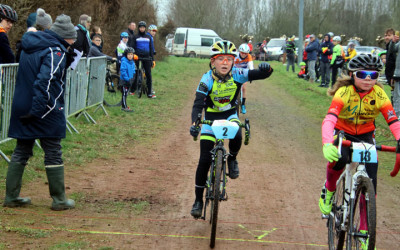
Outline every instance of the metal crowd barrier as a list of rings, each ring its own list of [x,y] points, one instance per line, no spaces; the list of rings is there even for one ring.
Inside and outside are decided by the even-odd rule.
[[[68,69],[65,88],[65,107],[64,107],[66,118],[73,117],[73,116],[78,117],[82,115],[90,122],[96,123],[96,121],[88,114],[87,109],[95,106],[99,107],[94,111],[96,112],[100,107],[107,116],[107,113],[103,105],[104,90],[104,86],[106,71],[106,61],[105,57],[96,57],[94,58],[81,58],[81,59],[74,70]],[[0,144],[12,139],[8,137],[8,130],[10,121],[12,100],[14,93],[17,74],[19,64],[0,64],[0,137]],[[70,127],[79,134],[78,130],[67,120],[67,129],[72,133]],[[0,155],[8,162],[11,160],[0,150]]]

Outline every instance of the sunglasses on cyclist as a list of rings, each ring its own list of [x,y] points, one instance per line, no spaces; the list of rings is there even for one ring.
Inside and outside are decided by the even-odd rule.
[[[234,59],[235,59],[234,56],[228,55],[219,55],[213,58],[216,58],[214,59],[222,63],[233,63]]]
[[[355,74],[356,77],[360,79],[366,79],[369,75],[370,79],[374,80],[378,79],[379,75],[379,72],[375,71],[356,71]]]

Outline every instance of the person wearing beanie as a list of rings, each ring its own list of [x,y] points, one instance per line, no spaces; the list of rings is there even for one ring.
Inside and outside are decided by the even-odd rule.
[[[35,12],[30,14],[29,15],[26,22],[27,22],[27,29],[31,28],[29,27],[34,27],[36,23],[36,21],[37,13]]]
[[[82,52],[82,56],[85,57],[88,55],[91,45],[91,41],[89,31],[91,24],[91,17],[85,14],[82,14],[79,19],[79,23],[75,28],[77,32],[77,39],[73,46],[78,51]]]
[[[38,8],[36,14],[37,12],[36,21],[36,25],[35,25],[37,30],[41,30],[42,31],[51,27],[52,23],[52,19],[50,15],[45,12],[42,8]]]
[[[59,15],[49,30],[34,32],[26,32],[22,38],[22,50],[16,82],[12,107],[8,136],[17,140],[16,146],[12,155],[8,168],[6,180],[6,194],[3,207],[18,207],[31,204],[31,198],[20,198],[21,183],[24,170],[28,160],[33,155],[32,150],[36,139],[39,139],[44,153],[44,163],[48,181],[50,195],[53,200],[51,209],[56,211],[75,208],[75,201],[66,198],[64,180],[64,164],[62,158],[61,141],[66,135],[66,120],[64,110],[64,92],[67,70],[71,55],[67,50],[75,41],[77,34],[69,16]]]

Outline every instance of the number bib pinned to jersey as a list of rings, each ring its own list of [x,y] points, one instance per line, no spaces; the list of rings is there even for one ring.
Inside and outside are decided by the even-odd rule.
[[[377,153],[375,145],[370,144],[366,143],[354,143],[353,141],[353,149],[352,160],[353,162],[372,163],[377,163]]]
[[[211,127],[216,139],[233,139],[236,135],[239,129],[239,125],[237,123],[226,120],[214,120],[212,125]]]

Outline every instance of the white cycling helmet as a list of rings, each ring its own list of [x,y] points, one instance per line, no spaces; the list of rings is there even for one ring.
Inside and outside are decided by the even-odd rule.
[[[332,40],[334,41],[341,42],[341,37],[339,36],[334,36]]]
[[[245,44],[241,44],[239,47],[239,52],[248,53],[250,53],[250,47],[248,45],[244,43]]]

